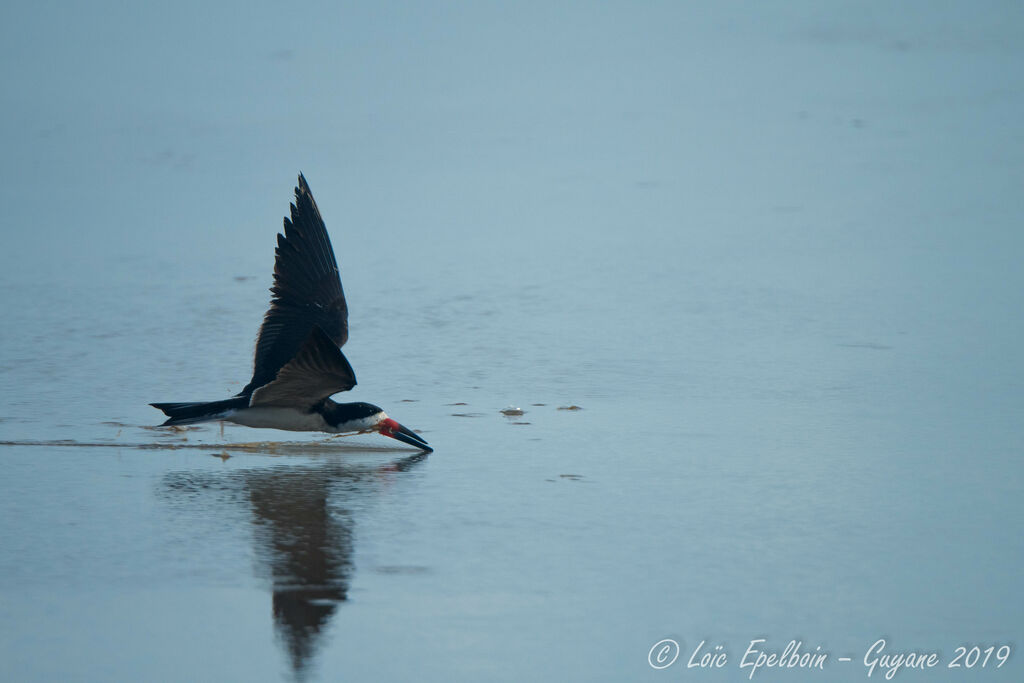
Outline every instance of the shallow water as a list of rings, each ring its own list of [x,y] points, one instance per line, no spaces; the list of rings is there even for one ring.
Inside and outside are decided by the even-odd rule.
[[[4,78],[32,98],[5,96],[0,396],[0,678],[7,680],[737,680],[751,639],[779,653],[791,639],[830,653],[827,680],[865,680],[865,651],[884,636],[888,651],[939,651],[938,668],[898,673],[901,680],[1008,680],[1022,671],[1016,651],[1001,669],[947,669],[957,647],[1024,643],[1020,589],[1024,406],[1021,128],[1024,19],[1015,4],[823,8],[648,6],[308,8],[315,21],[254,7],[240,13],[183,7],[175,15],[47,16],[36,5],[6,9]],[[226,398],[248,381],[253,340],[267,302],[274,241],[298,169],[305,171],[333,238],[351,311],[348,356],[360,381],[350,397],[379,404],[436,448],[426,457],[375,435],[332,438],[214,425],[168,432],[148,402]],[[723,670],[688,670],[684,662],[702,640],[729,653]],[[684,654],[666,671],[649,666],[652,645],[671,637]],[[799,669],[757,671],[757,681],[814,677]]]

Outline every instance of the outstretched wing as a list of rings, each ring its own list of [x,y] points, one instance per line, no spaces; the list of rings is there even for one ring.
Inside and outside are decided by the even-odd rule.
[[[305,178],[300,173],[295,191],[295,201],[290,208],[291,219],[284,217],[284,234],[279,234],[270,307],[266,314],[257,339],[252,380],[239,395],[249,395],[256,389],[274,380],[280,370],[294,358],[314,328],[319,327],[338,348],[347,342],[347,307],[333,250],[325,226]]]
[[[263,406],[282,406],[307,409],[335,393],[349,390],[357,384],[353,370],[339,348],[320,327],[316,325],[296,355],[279,370],[274,380],[258,388],[253,392],[249,403],[250,407]]]

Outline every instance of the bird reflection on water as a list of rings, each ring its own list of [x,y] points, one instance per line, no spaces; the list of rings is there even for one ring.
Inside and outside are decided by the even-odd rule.
[[[218,502],[246,505],[251,509],[259,574],[269,579],[271,586],[273,619],[277,636],[286,650],[295,676],[301,680],[310,667],[320,643],[320,637],[341,602],[345,601],[353,571],[353,562],[355,514],[364,498],[373,496],[392,474],[408,471],[426,459],[425,452],[380,466],[355,466],[334,458],[310,466],[259,468],[226,472],[171,472],[163,480],[164,491],[171,499],[212,497]]]

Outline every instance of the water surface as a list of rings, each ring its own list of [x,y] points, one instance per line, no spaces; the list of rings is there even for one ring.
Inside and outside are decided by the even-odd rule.
[[[947,670],[956,646],[1024,643],[1020,586],[1024,407],[1021,130],[1024,18],[1014,3],[754,7],[727,3],[701,9],[680,5],[309,6],[296,14],[277,7],[144,9],[13,7],[4,10],[3,110],[0,389],[0,678],[7,680],[736,680],[747,643],[761,637],[777,652],[793,639],[832,653],[828,680],[865,680],[864,653],[881,636],[893,651],[939,651],[942,667],[897,675],[902,680],[1008,680],[1021,670],[1016,651],[1002,670]],[[351,398],[377,403],[436,447],[426,458],[374,435],[336,439],[215,425],[165,432],[150,401],[222,399],[249,380],[252,344],[268,299],[274,240],[298,170],[305,171],[334,241],[351,312],[347,354],[360,380]],[[688,671],[683,661],[700,641],[723,645],[731,663],[720,671]],[[648,666],[650,646],[667,637],[681,643],[682,659],[664,672]],[[757,680],[813,678],[815,672],[767,670]]]

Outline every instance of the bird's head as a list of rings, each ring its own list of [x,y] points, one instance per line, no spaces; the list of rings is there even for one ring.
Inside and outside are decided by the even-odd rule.
[[[434,451],[424,439],[411,430],[392,419],[378,406],[371,404],[359,402],[338,404],[331,405],[328,410],[330,414],[328,419],[339,432],[355,431],[362,432],[376,431],[383,435],[397,440],[428,452]]]

